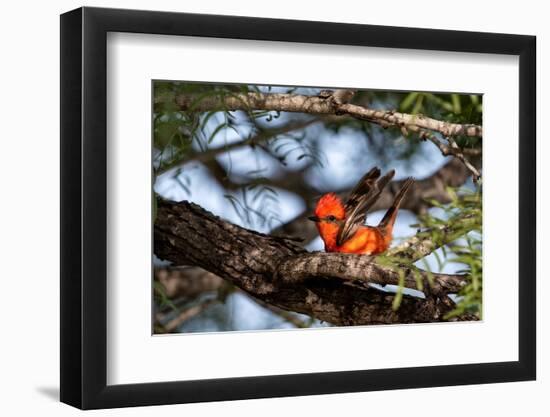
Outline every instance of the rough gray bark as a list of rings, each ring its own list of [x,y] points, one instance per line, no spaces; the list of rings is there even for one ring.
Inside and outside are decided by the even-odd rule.
[[[393,284],[398,283],[398,274],[392,269],[375,264],[371,257],[342,254],[309,253],[289,239],[261,234],[237,226],[222,220],[194,204],[186,202],[178,203],[159,201],[155,226],[155,255],[179,265],[195,265],[215,274],[263,302],[282,309],[302,313],[338,325],[354,325],[429,322],[441,321],[446,313],[453,309],[454,305],[447,295],[458,290],[465,283],[461,275],[433,274],[435,283],[426,294],[426,299],[404,297],[400,307],[396,312],[392,308],[393,295],[371,288],[368,283]],[[405,287],[416,288],[416,282],[412,271],[405,271]],[[476,319],[469,315],[458,319]],[[427,286],[426,275],[422,272],[422,278]]]

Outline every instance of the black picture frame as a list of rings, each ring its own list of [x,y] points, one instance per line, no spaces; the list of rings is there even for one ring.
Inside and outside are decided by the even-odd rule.
[[[161,12],[93,8],[84,7],[61,15],[61,346],[61,401],[79,408],[86,409],[291,396],[532,380],[536,378],[536,272],[535,268],[536,240],[536,119],[536,38],[531,36],[333,23]],[[334,372],[118,385],[107,386],[106,299],[107,188],[106,97],[106,37],[108,32],[121,32],[329,44],[515,55],[519,57],[519,220],[519,361],[507,362]]]

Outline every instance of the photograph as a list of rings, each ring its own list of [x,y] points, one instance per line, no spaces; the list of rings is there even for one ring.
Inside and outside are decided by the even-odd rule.
[[[355,89],[334,87],[233,84],[176,80],[152,80],[152,170],[153,179],[152,334],[304,329],[389,324],[473,322],[483,320],[482,203],[482,94],[468,93]]]
[[[2,275],[6,291],[1,304],[4,327],[0,416],[82,416],[83,410],[94,410],[90,416],[220,417],[332,417],[351,411],[412,417],[549,416],[550,362],[543,357],[550,347],[550,303],[544,302],[550,283],[544,276],[546,251],[550,250],[549,164],[544,162],[550,143],[550,126],[542,116],[550,110],[550,82],[540,83],[550,66],[550,27],[542,2],[529,1],[496,7],[488,2],[464,0],[451,10],[428,1],[362,2],[276,2],[204,0],[198,2],[122,0],[5,2],[2,23],[3,134]]]

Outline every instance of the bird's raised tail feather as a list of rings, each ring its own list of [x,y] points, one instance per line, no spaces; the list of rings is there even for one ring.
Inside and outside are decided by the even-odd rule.
[[[379,226],[380,228],[385,229],[388,227],[392,228],[396,218],[399,208],[406,193],[411,186],[414,182],[414,178],[407,178],[404,183],[402,187],[396,196],[392,205],[387,211],[382,220],[380,221]]]

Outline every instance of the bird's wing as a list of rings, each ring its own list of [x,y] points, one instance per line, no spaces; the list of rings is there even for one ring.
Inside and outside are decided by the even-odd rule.
[[[346,218],[344,224],[340,227],[336,242],[340,246],[354,234],[358,227],[362,226],[365,222],[367,212],[378,199],[383,189],[395,174],[394,170],[389,171],[386,175],[380,177],[380,171],[376,166],[363,176],[352,190],[345,204],[345,208]]]

